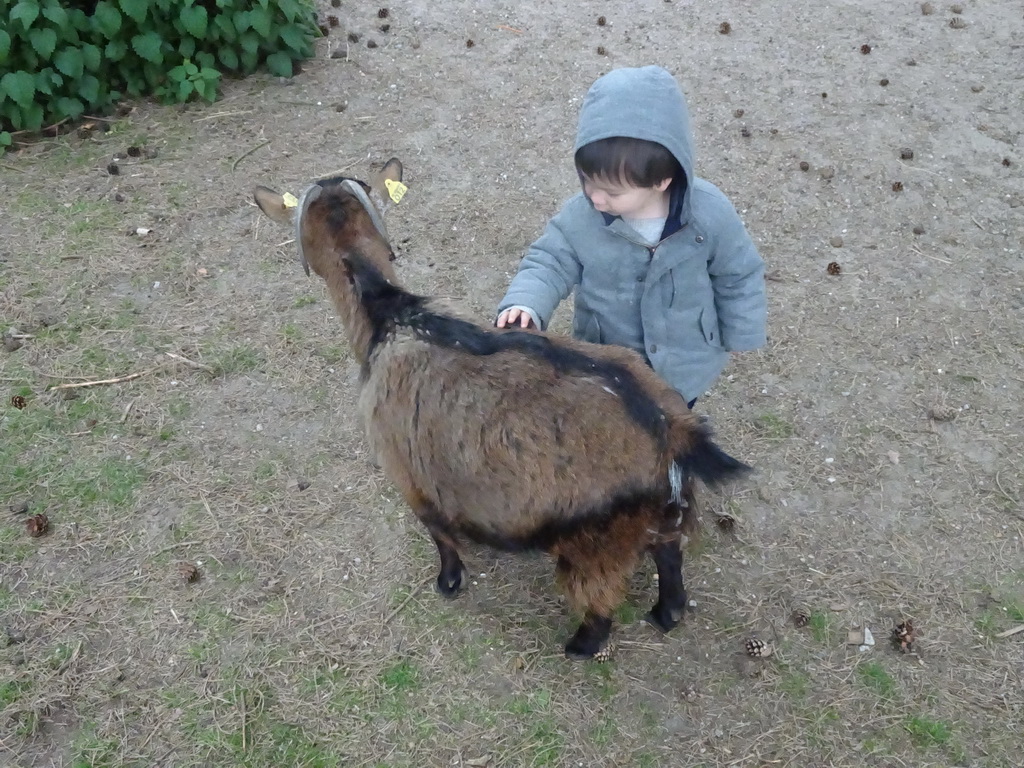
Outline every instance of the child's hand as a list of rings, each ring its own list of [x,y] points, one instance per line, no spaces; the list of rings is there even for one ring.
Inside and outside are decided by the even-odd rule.
[[[510,308],[499,315],[495,323],[496,327],[501,328],[508,326],[513,327],[517,324],[523,328],[535,328],[536,324],[532,316],[527,312],[518,308]]]

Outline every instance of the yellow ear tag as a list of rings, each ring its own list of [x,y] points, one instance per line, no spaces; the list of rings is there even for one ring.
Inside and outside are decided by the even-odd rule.
[[[395,204],[399,203],[409,188],[401,182],[385,178],[384,183],[389,193],[390,197]]]
[[[286,208],[290,208],[297,207],[298,203],[298,199],[290,193],[285,192],[282,196],[282,202]]]

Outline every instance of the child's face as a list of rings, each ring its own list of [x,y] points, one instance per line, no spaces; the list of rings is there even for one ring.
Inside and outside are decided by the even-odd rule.
[[[603,177],[590,177],[582,175],[584,194],[590,199],[597,211],[627,218],[659,218],[667,215],[668,199],[667,190],[672,180],[667,178],[654,187],[637,187],[621,181],[613,181]]]

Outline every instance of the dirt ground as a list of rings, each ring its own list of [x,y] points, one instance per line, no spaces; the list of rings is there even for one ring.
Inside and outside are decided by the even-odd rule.
[[[916,1],[551,3],[400,0],[383,9],[343,1],[330,35],[291,82],[262,76],[227,85],[218,103],[166,109],[141,102],[104,132],[46,140],[0,158],[0,329],[8,336],[0,373],[0,763],[16,766],[1018,766],[1024,703],[1024,593],[1024,344],[1023,16],[1017,1],[937,3],[929,14]],[[298,193],[312,179],[340,169],[364,178],[391,155],[404,161],[409,192],[388,218],[404,282],[418,292],[451,296],[488,321],[526,246],[577,185],[570,155],[578,107],[589,84],[610,67],[661,63],[680,79],[691,105],[700,173],[734,200],[769,266],[770,345],[735,361],[700,405],[727,450],[754,465],[758,474],[721,493],[704,492],[704,538],[688,552],[684,573],[697,608],[685,625],[663,637],[640,620],[654,599],[653,564],[646,563],[617,619],[618,656],[606,665],[568,663],[560,651],[572,625],[544,557],[511,558],[471,549],[469,591],[449,604],[430,590],[437,566],[433,545],[371,462],[354,411],[354,365],[321,283],[301,274],[290,233],[263,220],[250,200],[256,183]],[[919,636],[910,654],[890,646],[892,628],[909,619]],[[743,643],[754,636],[775,649],[767,659],[748,659]],[[867,625],[876,645],[847,645],[849,631]],[[29,537],[26,517],[47,514],[47,534]],[[724,513],[737,519],[731,534],[716,523]],[[127,377],[91,387],[53,387]],[[568,306],[553,327],[567,331]]]

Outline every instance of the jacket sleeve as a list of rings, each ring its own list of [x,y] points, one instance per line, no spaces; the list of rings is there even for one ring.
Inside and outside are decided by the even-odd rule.
[[[720,233],[708,264],[722,344],[728,351],[741,351],[757,349],[766,344],[767,301],[764,276],[765,265],[736,210],[730,203],[726,203],[716,229]]]
[[[555,216],[546,226],[544,232],[530,247],[498,308],[498,314],[513,306],[523,306],[531,308],[536,314],[534,318],[541,330],[545,330],[557,306],[581,280],[582,266],[559,225],[559,216]]]

